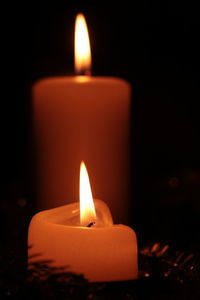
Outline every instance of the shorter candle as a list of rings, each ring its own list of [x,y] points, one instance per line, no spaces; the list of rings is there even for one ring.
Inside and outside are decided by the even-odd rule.
[[[118,281],[136,279],[138,271],[137,258],[137,241],[135,232],[130,227],[123,225],[114,225],[110,211],[107,205],[102,200],[93,200],[86,169],[83,162],[81,166],[80,187],[80,208],[78,202],[37,213],[32,219],[29,227],[28,242],[31,247],[29,249],[29,256],[36,254],[40,254],[39,260],[51,260],[53,266],[60,267],[66,267],[67,271],[79,274],[83,274],[85,278],[92,282]],[[32,262],[34,258],[28,260]]]

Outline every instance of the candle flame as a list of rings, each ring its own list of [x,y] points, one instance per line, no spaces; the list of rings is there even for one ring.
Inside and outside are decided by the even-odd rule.
[[[86,21],[83,14],[78,14],[76,18],[75,27],[75,64],[76,74],[79,75],[90,75],[91,73],[91,69],[90,71],[91,65],[91,53],[89,37]]]
[[[91,189],[90,184],[88,173],[85,165],[83,161],[82,160],[80,167],[80,187],[79,191],[80,195],[79,194],[80,200],[80,224],[83,226],[87,226],[96,220],[96,215],[93,198]]]

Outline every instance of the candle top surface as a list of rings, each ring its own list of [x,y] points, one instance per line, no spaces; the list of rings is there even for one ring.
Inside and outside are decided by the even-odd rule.
[[[80,225],[80,221],[79,217],[80,211],[79,204],[80,203],[76,202],[70,204],[51,209],[42,211],[36,214],[35,216],[41,220],[43,222],[45,222],[51,224],[64,226],[69,227],[74,227],[88,229],[91,227],[85,227]],[[97,223],[95,227],[93,228],[103,228],[112,226],[113,224],[112,216],[108,207],[103,201],[96,199],[94,200],[97,213]]]
[[[129,82],[124,79],[116,77],[87,76],[59,76],[57,77],[49,77],[38,80],[36,83],[38,85],[43,84],[41,85],[47,84],[45,85],[51,84],[60,85],[68,83],[75,84],[79,83],[78,84],[82,85],[91,84],[89,85],[95,84],[93,85],[100,83],[98,84],[107,85],[123,85],[128,87],[129,89],[130,87]]]

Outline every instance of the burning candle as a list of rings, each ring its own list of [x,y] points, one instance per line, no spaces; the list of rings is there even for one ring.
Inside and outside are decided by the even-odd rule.
[[[107,205],[102,200],[93,200],[89,179],[86,168],[82,161],[80,171],[80,203],[74,203],[37,213],[32,219],[29,227],[28,240],[28,244],[32,246],[29,249],[29,257],[33,256],[38,253],[40,254],[39,260],[51,260],[53,266],[60,267],[67,266],[67,271],[82,274],[91,282],[99,282],[129,280],[137,278],[138,269],[137,260],[137,242],[135,233],[130,227],[123,225],[114,225],[110,211]],[[33,262],[34,258],[29,261]]]
[[[76,180],[79,173],[79,166],[77,162],[84,158],[91,172],[91,177],[94,182],[94,194],[100,196],[111,208],[117,222],[128,223],[130,214],[129,199],[129,124],[130,86],[126,81],[118,78],[89,76],[91,60],[89,38],[85,20],[83,15],[78,15],[76,20],[75,41],[75,56],[76,72],[80,76],[47,78],[36,83],[33,88],[33,104],[37,159],[36,175],[37,181],[37,189],[38,209],[48,209],[78,200]]]

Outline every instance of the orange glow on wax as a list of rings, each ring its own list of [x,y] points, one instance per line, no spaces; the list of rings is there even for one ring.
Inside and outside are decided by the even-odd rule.
[[[91,189],[90,184],[88,173],[85,165],[83,161],[82,160],[80,167],[80,185],[79,189],[80,205],[80,224],[83,226],[87,226],[92,223],[95,222],[96,218],[96,213],[93,198]]]
[[[89,37],[86,21],[83,15],[84,14],[78,14],[76,18],[75,27],[75,66],[76,74],[79,75],[91,75],[91,53]]]

